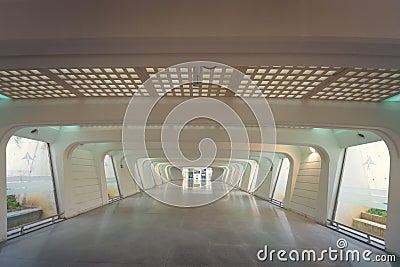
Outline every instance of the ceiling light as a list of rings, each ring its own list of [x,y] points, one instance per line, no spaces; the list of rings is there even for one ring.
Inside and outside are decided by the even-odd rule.
[[[400,102],[400,94],[396,94],[398,95],[395,95],[391,97],[384,100],[384,102]]]
[[[0,99],[12,99],[10,97],[0,94]]]

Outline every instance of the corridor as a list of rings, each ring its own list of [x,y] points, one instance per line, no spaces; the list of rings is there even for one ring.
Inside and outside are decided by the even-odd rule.
[[[176,208],[159,203],[142,193],[78,216],[19,238],[5,242],[0,247],[0,266],[116,266],[133,266],[137,265],[160,266],[270,266],[271,262],[259,262],[256,253],[266,245],[271,249],[309,249],[314,248],[318,251],[332,247],[336,248],[336,241],[343,236],[302,216],[280,208],[240,191],[235,191],[215,203],[197,208]],[[348,242],[348,248],[361,250],[368,249],[380,254],[384,253],[355,240],[345,237]],[[341,266],[365,266],[365,262],[357,263],[348,263],[342,262],[337,264]],[[271,266],[289,265],[294,263],[282,263],[274,261]],[[325,266],[336,266],[335,262],[324,262]],[[321,263],[313,263],[320,267]],[[308,267],[314,264],[307,263]]]

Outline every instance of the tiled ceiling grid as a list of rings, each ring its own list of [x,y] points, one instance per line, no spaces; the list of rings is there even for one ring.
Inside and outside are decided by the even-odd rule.
[[[134,94],[139,96],[162,95],[169,89],[175,88],[165,95],[170,96],[182,96],[195,97],[199,96],[220,97],[233,96],[279,98],[288,99],[310,99],[377,102],[400,93],[400,71],[396,69],[374,69],[306,66],[239,66],[238,69],[247,75],[252,81],[251,83],[243,79],[238,85],[236,93],[216,84],[228,86],[233,72],[232,68],[202,68],[196,75],[191,68],[168,68],[164,73],[157,73],[165,69],[160,67],[143,67],[67,68],[12,70],[0,70],[0,93],[14,99],[60,98],[77,97],[129,97]],[[151,80],[155,92],[150,92],[141,86],[151,75],[155,79]],[[203,82],[195,84],[188,82],[190,77],[195,77],[197,81],[197,75],[201,76],[198,80]],[[260,91],[255,90],[257,85]]]
[[[266,97],[271,98],[302,98],[322,83],[335,75],[341,69],[337,68],[320,67],[284,66],[286,67],[279,66],[265,67],[261,66],[247,67],[245,72],[257,85]]]
[[[132,96],[134,93],[143,96],[150,96],[146,89],[138,87],[143,83],[141,77],[140,79],[134,68],[85,68],[81,69],[77,68],[71,69],[50,69],[50,72],[56,75],[60,79],[84,96]]]
[[[199,96],[216,97],[234,96],[231,90],[225,88],[229,85],[233,69],[229,68],[224,69],[220,68],[209,69],[203,68],[196,73],[195,69],[186,67],[176,68],[172,67],[164,70],[166,71],[158,74],[156,73],[165,69],[159,68],[146,68],[146,70],[152,78],[151,82],[159,96],[166,94],[168,96],[174,96],[197,97]]]
[[[333,81],[310,97],[312,99],[342,100],[353,101],[374,101],[372,102],[380,101],[392,96],[400,93],[400,74],[399,70],[371,69],[353,68],[355,69],[346,69],[340,77]]]
[[[75,93],[62,85],[53,80],[47,75],[38,70],[9,70],[5,71],[0,71],[0,93],[6,96],[13,98],[41,98],[64,97],[74,97],[77,95]]]

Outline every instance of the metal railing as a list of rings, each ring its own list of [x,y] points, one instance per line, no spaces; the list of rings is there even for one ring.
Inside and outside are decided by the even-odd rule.
[[[385,242],[383,238],[376,236],[370,234],[370,233],[350,227],[346,225],[333,220],[328,219],[327,222],[327,227],[348,236],[356,239],[362,242],[370,245],[380,249],[385,249]]]
[[[109,203],[113,203],[119,201],[123,199],[121,196],[116,196],[108,200]]]
[[[376,236],[373,235],[367,232],[350,227],[346,225],[333,220],[328,219],[326,225],[327,227],[347,236],[351,237],[365,243],[382,250],[385,250],[385,242],[383,238]],[[284,207],[283,202],[276,200],[272,198],[267,199],[256,196],[257,197],[265,200],[270,203],[279,207],[282,208]]]
[[[272,198],[267,198],[261,197],[257,195],[256,195],[249,193],[252,195],[257,198],[264,200],[270,203],[271,204],[272,204],[281,208],[284,208],[284,206],[283,202],[277,200]],[[245,190],[244,192],[246,192]]]
[[[62,212],[61,214],[57,214],[49,217],[38,220],[15,227],[8,229],[7,234],[7,239],[12,239],[26,234],[40,229],[54,224],[64,220],[61,216],[64,214]]]
[[[61,217],[65,214],[64,213],[60,213],[55,215],[24,224],[21,225],[16,227],[11,228],[7,230],[7,238],[8,240],[27,234],[43,228],[54,224],[65,220],[65,219]],[[123,199],[123,197],[119,196],[117,196],[110,199],[109,200],[109,204],[116,202],[117,202]]]
[[[283,208],[284,204],[283,206],[283,202],[277,200],[272,198],[267,199],[268,202],[281,208]]]

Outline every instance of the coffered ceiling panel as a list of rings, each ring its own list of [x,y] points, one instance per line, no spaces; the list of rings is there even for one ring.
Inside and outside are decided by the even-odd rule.
[[[400,69],[382,69],[348,68],[316,66],[239,66],[235,67],[247,75],[253,82],[242,80],[234,93],[228,89],[233,69],[204,68],[201,72],[201,77],[195,77],[194,71],[189,68],[168,68],[162,74],[158,72],[165,70],[165,66],[133,67],[93,67],[37,69],[0,70],[0,94],[15,99],[64,98],[91,97],[130,97],[134,95],[146,97],[151,95],[185,97],[232,97],[236,96],[247,97],[262,97],[284,99],[311,99],[345,101],[355,101],[378,102],[400,93]],[[142,86],[149,77],[153,77],[151,90]],[[202,83],[186,83],[190,76],[195,80],[199,79]],[[257,86],[261,90],[255,90]]]

